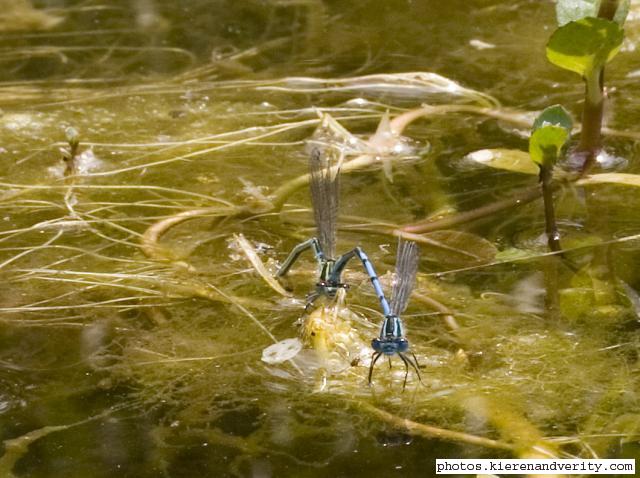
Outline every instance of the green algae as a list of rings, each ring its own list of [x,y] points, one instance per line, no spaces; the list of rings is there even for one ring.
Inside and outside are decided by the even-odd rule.
[[[53,12],[65,16],[64,32],[78,34],[74,41],[23,33],[20,59],[0,56],[7,66],[1,86],[0,274],[7,285],[0,293],[1,428],[6,472],[19,476],[122,476],[171,476],[220,475],[370,476],[399,473],[417,477],[441,456],[529,456],[536,447],[561,456],[621,456],[638,438],[638,328],[631,290],[637,288],[637,192],[618,186],[592,185],[583,190],[597,199],[584,205],[579,187],[567,185],[557,211],[573,267],[560,270],[560,318],[551,321],[544,312],[539,275],[544,258],[543,215],[539,201],[436,230],[425,247],[416,292],[406,314],[407,335],[420,364],[424,386],[410,374],[406,393],[402,393],[403,363],[378,364],[372,388],[367,385],[369,341],[378,334],[380,316],[366,276],[356,269],[344,275],[351,286],[339,315],[304,314],[304,295],[313,287],[314,262],[304,259],[286,285],[297,300],[273,293],[231,238],[242,233],[269,271],[294,244],[312,234],[303,143],[322,122],[317,111],[327,113],[342,127],[343,141],[361,145],[344,160],[376,155],[367,148],[388,111],[392,121],[426,102],[442,109],[420,111],[402,132],[412,154],[358,163],[343,175],[340,247],[364,246],[390,289],[395,226],[425,219],[437,222],[505,198],[535,184],[535,178],[464,166],[461,159],[471,151],[493,148],[524,149],[519,130],[550,95],[571,105],[577,94],[568,83],[550,89],[555,73],[540,60],[544,24],[553,22],[553,6],[521,2],[512,14],[498,1],[467,15],[468,2],[454,2],[447,12],[435,2],[385,2],[383,17],[365,0],[343,8],[332,2],[245,2],[214,2],[222,16],[214,20],[211,5],[195,1],[182,11],[168,2],[147,2],[156,21],[143,33],[131,28],[127,1]],[[623,52],[608,81],[630,97],[617,103],[610,126],[633,131],[633,106],[638,91],[622,75],[633,53]],[[281,339],[301,336],[306,346],[291,363],[265,364],[261,351]],[[615,171],[636,174],[634,141],[619,136],[610,148],[627,161]],[[64,174],[65,131],[71,127],[78,131],[77,174]],[[89,38],[82,28],[95,19],[105,36],[83,52],[70,48]],[[611,260],[604,269],[597,250],[612,243]],[[26,48],[51,42],[44,61]],[[468,42],[477,37],[497,48],[480,50]],[[607,228],[588,220],[589,214],[609,217]],[[521,41],[524,30],[534,29],[536,41]],[[511,28],[490,28],[490,20]]]

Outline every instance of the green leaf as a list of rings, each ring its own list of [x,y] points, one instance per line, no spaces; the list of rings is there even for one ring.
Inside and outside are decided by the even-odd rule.
[[[602,0],[557,0],[556,7],[556,15],[558,23],[561,26],[573,21],[579,20],[585,17],[597,17]],[[621,0],[617,8],[614,19],[618,24],[623,25],[629,10],[629,0]]]
[[[549,125],[540,128],[534,132],[531,136],[529,144],[529,153],[533,161],[540,166],[553,166],[560,155],[562,149],[568,138],[568,132],[563,127]]]
[[[573,21],[557,29],[551,37],[547,45],[546,51],[548,60],[555,65],[568,70],[573,71],[583,76],[587,76],[603,66],[616,55],[622,43],[624,31],[616,22],[594,17],[588,17],[577,21]]]
[[[557,161],[563,147],[569,138],[572,127],[572,120],[568,112],[561,105],[555,105],[545,109],[535,120],[529,143],[529,153],[533,161],[540,166],[551,166]]]
[[[576,184],[580,186],[587,186],[603,184],[613,184],[625,186],[640,187],[640,175],[624,173],[605,173],[601,174],[589,175],[577,181]]]
[[[538,168],[531,160],[530,156],[527,152],[513,149],[484,149],[469,153],[466,157],[468,160],[497,169],[513,172],[534,175],[538,175]]]
[[[566,129],[569,134],[573,127],[573,121],[570,115],[564,107],[560,105],[554,105],[546,108],[534,121],[532,131],[535,131],[540,128],[549,125],[559,126]]]

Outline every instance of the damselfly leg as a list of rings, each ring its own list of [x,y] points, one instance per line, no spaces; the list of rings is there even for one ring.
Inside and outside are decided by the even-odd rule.
[[[373,356],[372,357],[369,369],[368,380],[369,384],[371,384],[373,371],[375,364],[382,355],[382,352],[374,352]]]
[[[318,239],[314,237],[295,246],[287,258],[277,272],[275,277],[282,277],[287,274],[289,270],[298,259],[302,253],[309,249],[313,249],[317,261],[321,262],[325,260],[324,254],[319,243]]]
[[[413,359],[412,362],[411,358],[402,353],[398,353],[398,356],[401,358],[405,365],[405,375],[403,385],[403,391],[405,390],[408,377],[409,369],[409,364],[416,373],[418,379],[422,384],[421,376],[419,370],[419,366],[415,354],[412,353]]]

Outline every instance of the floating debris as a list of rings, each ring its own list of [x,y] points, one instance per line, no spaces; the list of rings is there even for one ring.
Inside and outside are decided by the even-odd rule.
[[[469,41],[469,45],[478,50],[481,50],[492,49],[496,48],[496,45],[489,43],[483,41],[478,39],[473,39]]]
[[[297,338],[287,338],[264,349],[262,353],[262,361],[269,364],[275,364],[282,363],[295,357],[302,349],[303,344],[301,340]]]

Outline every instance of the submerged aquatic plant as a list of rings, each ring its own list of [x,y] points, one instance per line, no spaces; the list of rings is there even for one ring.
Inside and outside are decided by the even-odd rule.
[[[608,456],[629,451],[638,437],[637,327],[611,299],[610,283],[585,268],[567,280],[559,292],[567,322],[545,321],[540,308],[519,308],[513,284],[523,284],[544,258],[544,245],[525,246],[518,232],[539,236],[540,205],[524,206],[512,215],[498,213],[545,196],[533,177],[562,151],[553,119],[536,123],[531,154],[505,149],[523,143],[518,132],[531,128],[535,114],[503,107],[492,97],[429,74],[363,75],[295,82],[291,78],[218,80],[219,61],[165,80],[110,89],[51,86],[46,95],[26,86],[8,103],[46,109],[51,126],[40,126],[42,152],[35,133],[25,134],[16,168],[3,161],[12,182],[2,184],[1,268],[10,285],[2,294],[3,372],[19,375],[17,400],[27,396],[27,409],[2,409],[6,453],[0,469],[17,475],[55,463],[65,475],[77,471],[59,456],[68,440],[103,444],[105,463],[118,453],[144,465],[128,474],[205,474],[213,469],[229,475],[328,474],[341,467],[369,465],[362,473],[400,473],[388,467],[400,463],[406,476],[422,474],[435,440],[469,446],[465,454],[498,453],[516,456]],[[272,279],[262,260],[276,261],[272,245],[300,240],[300,229],[311,225],[309,211],[296,191],[310,184],[296,153],[312,128],[327,120],[315,117],[317,108],[335,117],[344,139],[323,137],[324,144],[345,151],[340,174],[357,172],[344,190],[343,214],[335,227],[346,240],[362,243],[381,271],[392,264],[387,243],[403,222],[426,219],[405,228],[426,252],[404,321],[411,324],[411,350],[423,365],[418,370],[426,386],[401,396],[397,385],[412,365],[389,374],[376,371],[376,388],[366,387],[371,347],[361,338],[374,336],[376,326],[361,316],[372,317],[368,274],[345,269],[344,281],[366,293],[350,293],[349,308],[317,307],[299,322],[300,305]],[[46,176],[36,163],[62,162],[49,143],[74,105],[82,105],[81,143],[100,152],[106,167],[74,180],[79,202],[73,207],[85,227],[72,230],[63,195],[70,187]],[[588,239],[568,232],[562,239],[562,251],[581,264],[604,241],[625,246],[611,260],[631,264],[637,260],[637,225],[627,216],[609,236],[596,227]],[[632,210],[640,180],[630,171],[587,176],[572,182]],[[405,163],[403,154],[380,161],[370,139],[377,123],[391,146],[402,134],[433,140],[431,153]],[[65,424],[82,424],[79,414],[114,403],[127,404],[126,414],[67,432]],[[499,145],[476,156],[485,164],[503,167],[498,178],[488,170],[459,172],[455,159],[474,148]],[[428,178],[452,207],[447,214],[424,206],[435,189],[424,186],[425,164],[436,159],[447,166]],[[386,319],[377,343],[395,353],[404,348],[402,321]],[[582,226],[580,200],[556,194],[564,219]],[[261,52],[292,43],[286,38],[229,56],[260,60]],[[331,380],[318,388],[316,352],[326,357]],[[394,165],[394,185],[382,185],[380,171]],[[633,132],[614,132],[626,148],[637,135]],[[623,271],[632,289],[638,276],[628,264]],[[25,448],[49,432],[51,436],[32,452]],[[16,141],[8,127],[0,130],[9,145]],[[296,283],[315,274],[299,267]],[[393,292],[396,309],[408,298]],[[48,391],[43,383],[49,375],[58,376]],[[21,384],[37,384],[35,397]],[[144,444],[143,450],[129,450],[132,441]],[[12,402],[5,388],[0,405]],[[278,2],[277,8],[303,2]],[[388,274],[379,278],[388,289]]]
[[[74,128],[70,127],[65,130],[65,134],[69,147],[67,148],[61,148],[62,158],[66,166],[64,173],[65,176],[72,176],[76,174],[78,170],[78,164],[77,166],[80,140],[78,131]]]
[[[554,168],[563,153],[564,148],[570,137],[572,126],[572,121],[567,111],[560,104],[546,108],[535,121],[529,143],[529,153],[532,159],[539,167],[539,176],[542,189],[545,214],[546,231],[549,248],[553,253],[561,250],[559,233],[556,222],[553,199],[553,191],[551,181]]]

